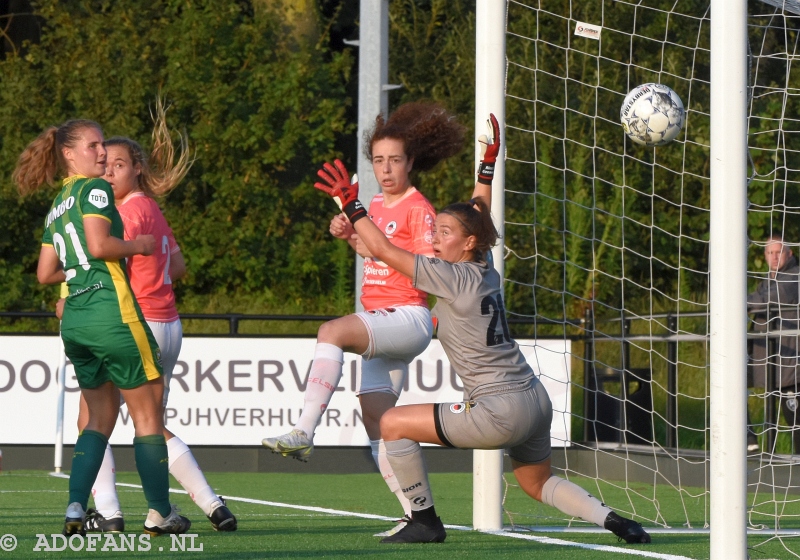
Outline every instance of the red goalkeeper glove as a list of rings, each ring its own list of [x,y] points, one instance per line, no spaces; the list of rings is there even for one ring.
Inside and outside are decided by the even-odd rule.
[[[326,162],[322,169],[318,171],[318,176],[327,184],[315,183],[314,187],[335,198],[347,217],[352,224],[367,215],[367,211],[358,199],[358,192],[359,188],[356,174],[350,181],[348,172],[342,162],[336,158],[334,162],[335,166]]]
[[[481,144],[482,158],[478,168],[478,177],[477,181],[484,184],[491,185],[493,179],[495,164],[500,148],[500,129],[499,124],[494,114],[490,113],[488,123],[492,137],[488,138],[486,135],[482,135],[477,139]]]

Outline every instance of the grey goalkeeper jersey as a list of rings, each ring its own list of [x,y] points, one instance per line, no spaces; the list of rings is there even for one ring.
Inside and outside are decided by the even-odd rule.
[[[438,319],[438,337],[452,366],[463,383],[466,400],[485,394],[502,390],[503,385],[524,383],[534,377],[532,369],[526,361],[517,344],[510,336],[506,320],[502,297],[500,275],[485,262],[469,262],[451,263],[438,259],[417,255],[413,281],[416,288],[437,296],[438,300],[431,313]]]

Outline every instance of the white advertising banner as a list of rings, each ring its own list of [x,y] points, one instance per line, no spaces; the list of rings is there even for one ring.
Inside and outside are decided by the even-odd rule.
[[[303,402],[303,395],[316,340],[305,338],[205,338],[186,337],[171,383],[169,401],[165,414],[166,426],[189,445],[231,445],[258,446],[262,438],[287,432],[299,416]],[[62,349],[60,338],[55,336],[0,336],[0,444],[54,444],[56,439],[58,372]],[[553,446],[564,446],[570,439],[569,340],[518,340],[529,362],[546,386],[555,410],[552,426]],[[355,392],[360,358],[352,354],[345,354],[344,376],[316,432],[315,444],[319,446],[369,446]],[[434,340],[412,365],[399,404],[462,401],[461,386],[438,341]],[[68,364],[66,372],[66,391],[64,425],[64,444],[73,444],[77,437],[78,388],[72,367]],[[134,432],[127,408],[123,407],[110,443],[131,445]]]

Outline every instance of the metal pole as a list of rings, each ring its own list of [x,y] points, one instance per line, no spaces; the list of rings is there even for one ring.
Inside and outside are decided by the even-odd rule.
[[[677,364],[678,344],[677,340],[670,340],[667,344],[667,370],[668,382],[667,405],[667,416],[666,447],[671,448],[677,447],[678,442],[677,409]],[[676,336],[678,328],[678,320],[676,316],[670,314],[667,320],[669,333]]]
[[[709,326],[710,344],[710,560],[743,560],[747,558],[746,465],[746,325],[747,177],[747,0],[711,0],[710,19],[710,194],[709,300],[710,308]]]
[[[55,455],[54,458],[54,470],[57,474],[62,472],[64,428],[64,417],[65,395],[66,390],[65,386],[66,368],[67,359],[62,344],[61,357],[58,372],[57,424],[56,429]]]
[[[597,402],[596,404],[598,385],[596,379],[596,372],[594,364],[594,350],[593,346],[594,328],[593,314],[591,308],[586,308],[583,321],[584,329],[583,339],[584,341],[584,435],[583,439],[588,442],[597,441],[596,432],[597,410]]]
[[[496,228],[500,234],[500,241],[492,253],[494,264],[502,279],[504,258],[503,244],[504,218],[505,134],[505,92],[506,58],[505,50],[506,2],[502,0],[478,0],[476,6],[476,75],[475,127],[476,135],[486,131],[486,121],[490,112],[495,115],[500,125],[501,133],[501,156],[497,160],[493,182],[491,210]],[[476,530],[496,531],[502,529],[502,504],[503,450],[474,450],[473,455],[473,525]],[[475,170],[480,160],[480,147],[475,145]]]
[[[373,172],[371,163],[364,156],[364,134],[373,127],[378,114],[388,115],[388,90],[395,87],[388,85],[388,53],[389,5],[388,0],[361,0],[360,7],[359,42],[358,111],[357,166],[360,198],[367,205],[380,189]],[[364,311],[360,301],[363,272],[363,258],[357,255],[355,267],[356,311]]]

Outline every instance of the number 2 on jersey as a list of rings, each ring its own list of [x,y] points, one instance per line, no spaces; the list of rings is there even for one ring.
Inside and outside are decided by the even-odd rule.
[[[163,273],[163,283],[166,285],[172,284],[170,273],[169,274],[171,256],[169,248],[169,243],[168,238],[165,234],[162,238],[162,254],[166,255],[165,263]]]
[[[491,296],[485,296],[481,302],[481,313],[483,316],[492,314],[487,332],[486,344],[490,347],[512,342],[509,332],[501,295],[497,295],[497,299]],[[502,331],[498,333],[498,323]]]
[[[91,269],[86,254],[82,246],[74,224],[68,221],[64,228],[69,237],[79,264],[85,271]],[[75,269],[67,269],[67,265],[66,261],[67,255],[67,251],[66,242],[61,234],[57,232],[53,234],[53,244],[64,269],[67,281],[75,277],[77,273]]]

